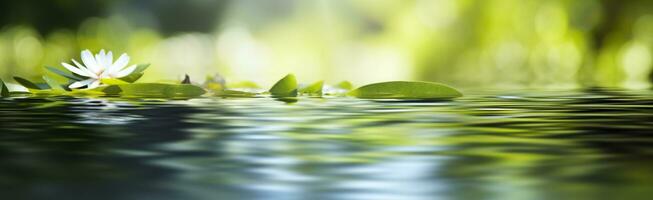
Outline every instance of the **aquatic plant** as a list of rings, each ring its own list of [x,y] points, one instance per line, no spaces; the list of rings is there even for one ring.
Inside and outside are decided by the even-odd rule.
[[[43,93],[63,95],[86,95],[132,97],[157,98],[192,98],[202,96],[209,92],[212,96],[249,98],[256,97],[272,97],[288,102],[296,101],[295,97],[302,95],[317,97],[328,96],[348,96],[366,99],[450,99],[463,96],[461,92],[449,86],[440,83],[407,81],[394,81],[370,84],[355,89],[350,82],[344,81],[334,86],[325,85],[323,81],[318,81],[304,87],[299,87],[296,77],[292,74],[288,74],[277,82],[267,91],[256,91],[233,88],[228,88],[222,77],[211,77],[203,84],[194,84],[189,76],[185,76],[184,80],[178,83],[136,83],[143,75],[149,64],[143,64],[127,66],[130,58],[124,52],[114,63],[113,52],[102,50],[94,56],[90,50],[83,50],[80,55],[82,63],[74,59],[70,59],[74,65],[66,63],[61,64],[67,71],[48,66],[44,67],[49,71],[62,77],[66,80],[63,84],[47,74],[42,77],[44,82],[35,82],[19,77],[14,77],[15,81],[27,89],[31,93],[39,94]],[[6,98],[15,93],[8,90],[4,82],[0,79],[0,95]]]
[[[61,63],[64,67],[74,74],[85,78],[83,80],[77,81],[67,86],[70,88],[80,88],[85,86],[89,89],[97,88],[101,83],[101,79],[107,79],[122,78],[127,76],[136,70],[136,65],[133,65],[126,68],[130,58],[125,52],[114,62],[112,52],[105,53],[103,48],[99,53],[94,56],[88,49],[81,52],[81,57],[83,65],[78,62],[74,59],[71,59],[75,66],[73,66],[67,63]]]

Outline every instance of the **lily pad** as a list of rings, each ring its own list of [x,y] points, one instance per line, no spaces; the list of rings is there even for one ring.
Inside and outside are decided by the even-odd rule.
[[[299,90],[300,93],[314,95],[321,96],[323,92],[323,89],[324,81],[319,81]]]
[[[133,72],[129,75],[125,77],[120,78],[120,80],[130,83],[133,83],[140,79],[144,74],[143,72],[148,68],[150,64],[139,64]]]
[[[295,76],[292,74],[288,74],[283,78],[276,83],[274,85],[269,91],[271,95],[278,97],[292,97],[297,96],[298,92],[297,87],[297,82]]]
[[[125,84],[129,84],[129,82],[124,81],[120,79],[116,79],[110,78],[112,79],[103,79],[99,80],[104,84],[109,85],[116,85]]]
[[[223,97],[228,97],[247,98],[253,98],[258,96],[259,95],[258,93],[242,91],[234,90],[229,90],[225,89],[215,94],[218,96]]]
[[[440,83],[428,82],[395,81],[376,83],[363,86],[348,93],[349,95],[360,98],[367,99],[449,99],[463,96],[462,93],[451,87]]]
[[[4,83],[2,79],[0,79],[0,97],[8,97],[10,96],[10,92],[7,87],[5,83]]]
[[[135,97],[169,98],[182,98],[197,97],[205,94],[205,90],[200,87],[194,85],[184,84],[175,84],[153,83],[136,83],[132,84],[128,84],[112,85],[95,89],[103,92],[108,95],[115,95]]]

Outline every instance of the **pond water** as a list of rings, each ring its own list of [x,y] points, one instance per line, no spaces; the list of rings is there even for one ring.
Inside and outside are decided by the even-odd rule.
[[[412,101],[373,101],[348,98],[301,98],[295,103],[287,103],[267,98],[232,99],[208,98],[168,101],[152,100],[91,99],[67,97],[18,97],[0,100],[0,193],[4,199],[218,199],[495,199],[631,199],[653,197],[653,91],[580,90],[575,91],[475,93],[453,101],[432,102]]]

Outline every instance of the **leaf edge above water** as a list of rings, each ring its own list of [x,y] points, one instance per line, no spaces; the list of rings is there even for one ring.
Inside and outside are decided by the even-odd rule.
[[[450,86],[441,83],[421,81],[389,81],[387,82],[382,82],[365,85],[355,89],[347,93],[350,97],[351,96],[363,99],[417,99],[415,100],[424,99],[431,99],[435,100],[440,99],[451,99],[464,96],[460,91],[459,91]]]
[[[294,97],[298,95],[297,82],[296,78],[294,74],[288,74],[278,81],[271,87],[269,91],[271,95],[278,97]]]

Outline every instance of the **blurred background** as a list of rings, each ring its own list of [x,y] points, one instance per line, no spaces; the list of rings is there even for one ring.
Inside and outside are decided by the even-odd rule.
[[[386,80],[421,80],[442,82],[462,88],[558,88],[603,87],[648,88],[651,80],[653,33],[653,1],[641,0],[429,0],[275,0],[183,0],[168,1],[146,0],[8,0],[0,2],[0,77],[5,80],[20,76],[37,79],[44,72],[42,65],[59,66],[73,58],[78,59],[80,50],[89,49],[96,52],[102,49],[111,50],[116,54],[127,52],[132,58],[132,63],[151,63],[143,81],[178,80],[186,73],[199,79],[219,73],[229,81],[251,80],[266,87],[288,73],[295,73],[301,82],[307,83],[323,79],[331,83],[348,80],[357,85]]]

